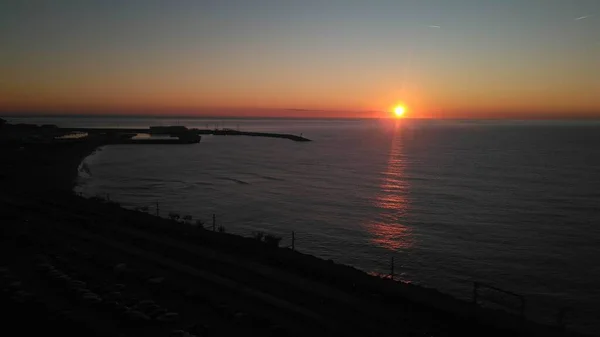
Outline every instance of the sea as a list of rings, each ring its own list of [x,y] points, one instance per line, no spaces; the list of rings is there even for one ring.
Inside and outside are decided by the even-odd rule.
[[[565,308],[564,323],[573,330],[592,332],[600,330],[600,121],[439,120],[355,119],[272,119],[164,118],[34,117],[28,118],[7,118],[10,122],[45,123],[66,127],[145,127],[157,125],[180,125],[199,128],[225,128],[253,131],[289,133],[310,138],[312,142],[296,142],[285,139],[237,136],[204,136],[198,145],[113,145],[103,147],[82,162],[76,191],[88,197],[97,196],[110,198],[126,207],[142,209],[166,217],[172,212],[201,221],[211,231],[213,213],[217,224],[229,233],[250,236],[257,231],[282,236],[281,246],[290,246],[293,232],[295,248],[299,251],[353,266],[372,274],[389,275],[393,267],[396,280],[436,289],[462,299],[472,299],[474,282],[483,284],[481,291],[490,290],[489,302],[519,313],[522,297],[526,300],[524,310],[526,317],[553,324],[560,309]],[[487,287],[488,285],[511,293],[504,293]],[[479,300],[486,306],[484,293]]]

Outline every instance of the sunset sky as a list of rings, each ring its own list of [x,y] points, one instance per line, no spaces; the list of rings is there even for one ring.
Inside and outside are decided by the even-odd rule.
[[[124,1],[119,0],[81,1],[56,0],[52,1],[0,1],[0,112],[4,114],[46,113],[59,114],[191,114],[221,116],[228,115],[242,116],[379,117],[391,115],[394,105],[402,103],[408,107],[406,117],[422,118],[600,118],[600,0],[467,0],[313,1],[309,0],[237,1]]]

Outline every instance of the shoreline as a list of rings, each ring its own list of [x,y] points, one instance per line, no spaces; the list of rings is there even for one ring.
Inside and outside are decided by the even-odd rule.
[[[87,147],[80,152],[79,152],[77,156],[73,158],[73,164],[69,163],[68,166],[69,176],[64,178],[68,180],[68,184],[65,184],[65,187],[68,187],[72,191],[77,187],[77,183],[79,176],[79,171],[81,166],[87,158],[97,153],[100,149],[109,144],[102,144],[102,143],[91,147]]]
[[[343,292],[373,294],[387,302],[412,303],[420,310],[430,311],[435,315],[440,315],[456,326],[471,325],[492,335],[503,334],[508,331],[526,331],[528,335],[562,335],[558,329],[523,320],[519,317],[479,307],[432,289],[383,279],[369,275],[353,267],[342,265],[313,256],[282,248],[276,249],[266,249],[250,239],[235,235],[196,230],[191,232],[186,228],[176,226],[172,221],[125,209],[117,205],[104,203],[100,201],[78,197],[74,194],[73,189],[76,185],[80,166],[86,158],[102,147],[111,144],[100,139],[90,139],[83,141],[66,142],[49,146],[33,147],[24,151],[17,149],[12,155],[18,159],[12,172],[10,184],[29,187],[19,191],[26,196],[34,192],[38,198],[51,197],[58,202],[62,202],[61,206],[53,206],[54,212],[62,211],[68,205],[90,210],[90,212],[113,214],[119,218],[128,218],[133,223],[157,223],[150,227],[141,227],[149,233],[159,233],[163,231],[180,242],[189,242],[193,239],[199,240],[204,246],[219,250],[241,259],[251,256],[260,261],[264,259],[276,264],[276,269],[311,279],[317,278],[318,282]],[[116,230],[124,226],[129,227],[124,223],[114,224]],[[34,213],[44,208],[34,204]]]

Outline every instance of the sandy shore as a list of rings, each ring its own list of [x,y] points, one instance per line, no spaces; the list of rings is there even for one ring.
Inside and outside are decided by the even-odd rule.
[[[97,335],[161,336],[190,334],[199,335],[320,335],[361,336],[365,335],[448,336],[481,335],[560,336],[560,329],[531,323],[517,316],[486,310],[432,290],[378,278],[353,268],[282,248],[270,247],[256,240],[202,229],[122,208],[116,204],[81,198],[71,192],[78,174],[77,169],[83,159],[104,143],[99,138],[88,141],[8,149],[0,170],[5,188],[0,193],[0,210],[2,225],[2,266],[21,284],[17,288],[32,296],[18,302],[17,290],[2,295],[25,312],[16,311],[14,322],[27,317],[27,308],[35,307],[48,325],[65,333],[63,324]]]

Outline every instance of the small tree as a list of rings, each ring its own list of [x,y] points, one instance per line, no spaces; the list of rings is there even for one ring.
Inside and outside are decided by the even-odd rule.
[[[217,229],[219,231],[217,232],[223,233],[227,232],[226,231],[225,227],[223,225],[219,225]]]
[[[193,218],[192,215],[185,215],[183,218],[184,222],[189,223],[187,222],[191,222]]]

